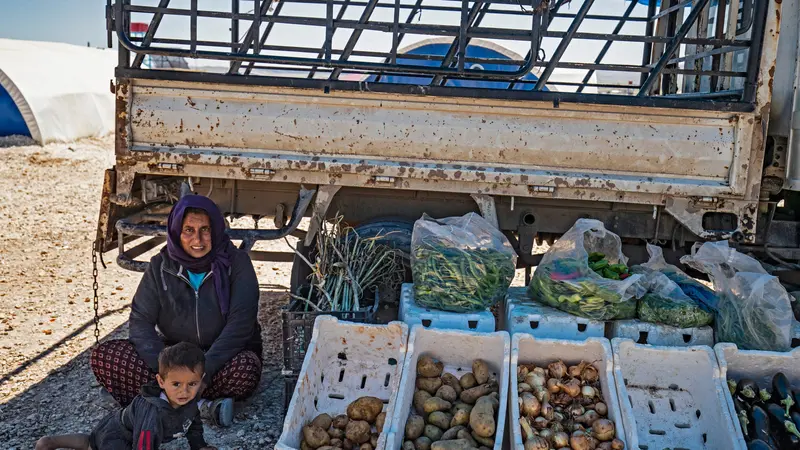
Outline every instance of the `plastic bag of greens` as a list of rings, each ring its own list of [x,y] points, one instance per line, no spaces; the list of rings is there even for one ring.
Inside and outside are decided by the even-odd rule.
[[[718,296],[714,291],[683,272],[677,267],[666,262],[661,247],[647,244],[647,251],[650,256],[649,261],[639,266],[661,272],[677,284],[686,295],[708,309],[715,310],[718,300]]]
[[[715,314],[715,334],[717,342],[733,342],[741,349],[784,351],[791,350],[791,330],[793,318],[789,295],[777,279],[766,272],[758,261],[729,247],[727,241],[696,243],[692,250],[692,254],[681,258],[682,263],[708,274],[719,297]]]
[[[679,328],[691,328],[709,325],[713,320],[713,313],[707,308],[702,306],[686,295],[680,287],[663,273],[642,266],[638,266],[633,269],[635,273],[642,273],[645,277],[645,283],[649,291],[639,300],[637,311],[639,319],[648,322],[659,323]]]
[[[645,294],[642,276],[638,274],[630,274],[627,268],[627,258],[622,254],[620,238],[615,234],[606,230],[602,222],[590,219],[579,219],[572,228],[553,244],[544,256],[533,276],[529,289],[533,298],[540,302],[576,315],[596,320],[627,319],[635,318],[636,312],[636,299]]]
[[[515,274],[516,264],[516,254],[508,240],[501,232],[478,214],[470,213],[460,217],[453,217],[436,220],[425,215],[414,223],[412,235],[412,255],[411,266],[414,283],[415,302],[423,307],[456,312],[471,312],[487,309],[504,298]]]

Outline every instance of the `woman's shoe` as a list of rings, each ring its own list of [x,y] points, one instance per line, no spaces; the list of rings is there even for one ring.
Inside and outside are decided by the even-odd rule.
[[[233,421],[234,403],[232,398],[223,398],[215,400],[203,400],[199,406],[201,418],[211,421],[215,425],[221,427],[228,427],[232,425]]]

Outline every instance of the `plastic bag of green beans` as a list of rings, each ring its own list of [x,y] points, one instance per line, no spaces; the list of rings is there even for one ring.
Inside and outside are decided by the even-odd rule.
[[[418,305],[428,308],[456,312],[472,312],[487,309],[504,298],[514,276],[516,267],[516,254],[508,240],[501,232],[478,214],[470,213],[460,217],[433,219],[426,215],[415,222],[412,235],[412,253],[411,266],[414,283],[415,301]]]

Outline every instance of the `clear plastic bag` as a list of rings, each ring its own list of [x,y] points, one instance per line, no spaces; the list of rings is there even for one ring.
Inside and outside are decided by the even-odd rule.
[[[456,312],[471,312],[487,309],[504,298],[515,274],[516,266],[516,254],[508,240],[501,232],[478,214],[470,213],[460,217],[453,217],[437,220],[425,215],[415,222],[412,235],[412,256],[411,263],[416,303],[423,307]]]
[[[718,300],[718,295],[711,289],[686,274],[677,267],[666,262],[661,248],[647,243],[647,250],[650,257],[648,261],[640,265],[641,267],[657,271],[662,273],[678,285],[685,294],[700,305],[711,311],[715,310]]]
[[[601,221],[589,219],[579,219],[572,228],[553,244],[544,256],[533,276],[529,289],[532,296],[537,301],[576,315],[596,320],[630,319],[636,316],[636,299],[647,293],[640,274],[633,274],[622,280],[616,280],[603,277],[590,267],[589,258],[592,253],[601,253],[610,264],[627,264],[627,258],[622,254],[620,237],[606,229]]]
[[[768,274],[758,261],[729,247],[727,241],[696,243],[692,250],[692,254],[681,258],[681,262],[709,275],[719,296],[715,317],[715,333],[717,342],[731,342],[743,349],[781,351],[791,350],[791,330],[793,318],[789,295],[777,278]]]

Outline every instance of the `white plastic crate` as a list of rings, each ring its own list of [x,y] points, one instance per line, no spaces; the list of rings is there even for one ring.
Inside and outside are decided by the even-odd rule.
[[[626,339],[613,339],[614,377],[623,414],[623,421],[629,449],[650,450],[673,449],[744,450],[736,438],[735,425],[725,400],[725,382],[721,376],[713,350],[708,346],[668,347],[638,344]]]
[[[582,340],[591,337],[605,337],[605,323],[601,321],[596,321],[576,316],[551,307],[531,303],[527,287],[513,287],[508,290],[505,307],[506,309],[505,328],[512,336],[516,333],[527,333],[536,337],[557,339]]]
[[[327,413],[333,416],[345,413],[348,404],[362,396],[373,396],[382,399],[385,405],[386,419],[383,432],[379,437],[378,449],[384,448],[401,379],[401,372],[406,355],[408,327],[400,322],[392,322],[387,325],[372,325],[340,321],[332,316],[319,316],[315,322],[312,336],[284,422],[282,434],[275,448],[279,450],[300,449],[302,427],[319,414]]]
[[[738,381],[744,378],[752,379],[761,388],[771,388],[771,382],[774,375],[778,372],[782,372],[787,376],[793,390],[800,390],[800,348],[787,352],[779,352],[744,350],[738,349],[736,345],[731,343],[719,343],[714,348],[723,381],[730,377]],[[729,390],[726,390],[726,405],[731,416],[736,420],[736,413],[732,397]],[[735,426],[740,446],[746,446],[740,426]]]
[[[618,396],[613,376],[613,359],[611,347],[609,341],[604,338],[591,337],[581,341],[538,338],[522,333],[517,333],[512,338],[509,393],[510,393],[508,423],[511,448],[522,449],[524,444],[519,424],[520,414],[519,410],[517,386],[517,370],[518,364],[527,364],[531,363],[545,367],[556,360],[562,360],[569,366],[576,365],[583,361],[592,363],[599,373],[604,402],[608,407],[608,418],[614,422],[618,438],[627,444]]]
[[[494,315],[488,310],[470,313],[460,313],[430,309],[415,304],[413,284],[406,283],[402,285],[399,312],[399,319],[412,327],[416,325],[421,325],[426,328],[451,329],[456,329],[480,332],[494,332],[496,328]]]
[[[690,328],[678,328],[666,325],[633,320],[612,321],[611,332],[611,338],[619,338],[630,339],[638,343],[662,346],[691,346],[702,345],[713,346],[714,342],[713,329],[709,326]]]
[[[500,387],[494,450],[501,450],[504,439],[509,377],[510,341],[508,333],[504,331],[488,333],[482,333],[459,330],[431,329],[416,325],[412,329],[408,345],[408,351],[403,370],[403,375],[390,431],[387,440],[387,450],[401,450],[404,438],[405,426],[411,410],[415,387],[417,362],[420,356],[428,355],[444,363],[444,371],[459,377],[467,372],[471,372],[474,359],[481,359],[487,364],[498,382]]]

